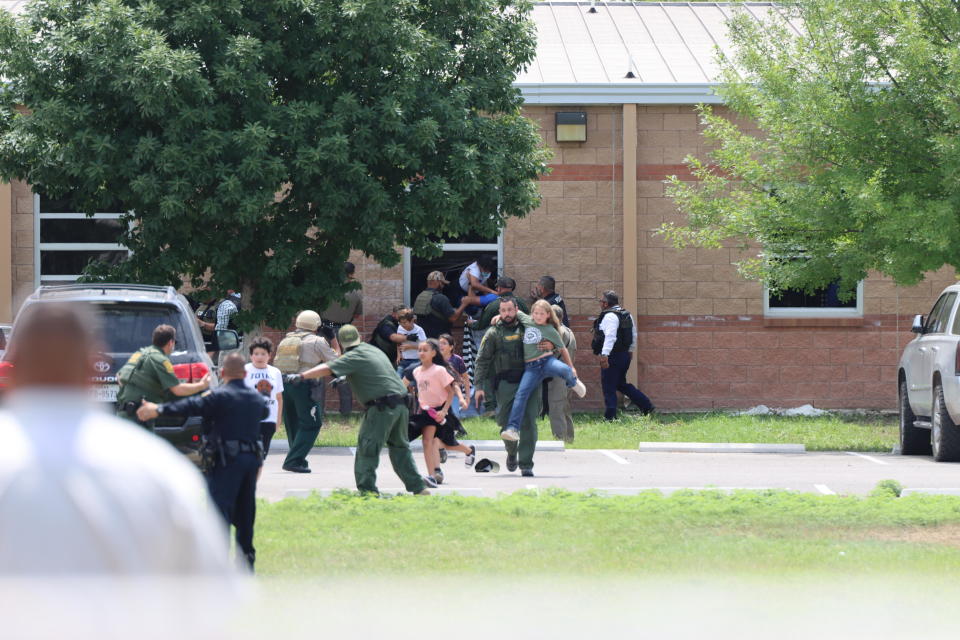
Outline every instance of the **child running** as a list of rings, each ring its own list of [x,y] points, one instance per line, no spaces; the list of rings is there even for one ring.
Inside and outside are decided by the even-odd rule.
[[[470,379],[466,365],[462,357],[453,353],[455,342],[453,336],[445,333],[439,336],[438,341],[443,357],[455,375],[463,393],[463,397],[467,399],[468,405],[471,395],[471,386]],[[454,403],[452,408],[457,418],[461,417],[460,410],[464,408],[461,403]]]
[[[578,379],[569,354],[562,341],[559,331],[560,322],[549,303],[542,299],[533,303],[530,316],[518,310],[517,317],[524,327],[523,344],[525,365],[523,374],[515,396],[507,424],[501,434],[502,439],[506,441],[519,441],[519,428],[528,400],[532,393],[539,392],[543,380],[550,377],[563,379],[569,387],[581,398],[586,394],[586,388]],[[539,344],[546,340],[555,346],[554,351],[540,351]],[[553,352],[559,352],[563,362],[556,357]]]
[[[454,376],[444,360],[437,340],[429,339],[417,346],[420,363],[412,372],[417,384],[418,403],[423,411],[411,417],[408,436],[411,442],[422,435],[424,458],[428,471],[433,470],[429,478],[439,484],[443,482],[439,450],[441,441],[449,450],[464,452],[466,466],[472,466],[476,453],[475,445],[467,446],[459,443],[455,436],[457,431],[463,429],[458,420],[450,410],[455,395],[459,396]]]

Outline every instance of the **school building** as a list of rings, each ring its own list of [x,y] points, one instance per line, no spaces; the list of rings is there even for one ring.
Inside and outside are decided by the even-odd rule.
[[[661,410],[812,404],[822,408],[895,408],[897,364],[914,314],[927,312],[941,288],[956,281],[952,270],[944,269],[913,288],[896,287],[889,279],[873,275],[860,283],[855,301],[841,304],[829,288],[816,295],[771,296],[760,283],[741,279],[733,264],[741,257],[737,249],[675,249],[654,232],[665,222],[681,220],[673,201],[664,195],[666,175],[691,178],[682,160],[705,152],[695,105],[708,102],[723,112],[716,88],[716,49],[731,51],[724,22],[736,11],[745,11],[758,20],[779,9],[772,3],[737,5],[714,3],[543,2],[532,10],[538,33],[537,60],[515,80],[525,99],[525,114],[538,123],[544,143],[553,151],[552,172],[541,180],[542,205],[523,220],[512,219],[498,238],[459,238],[445,243],[443,257],[427,261],[405,250],[402,264],[389,270],[359,255],[355,260],[364,291],[366,332],[397,302],[412,302],[430,270],[441,269],[451,281],[483,251],[496,254],[501,272],[518,280],[518,292],[525,295],[542,274],[555,277],[578,338],[577,367],[590,392],[574,404],[578,411],[602,407],[597,359],[590,353],[590,331],[602,291],[616,289],[625,307],[636,314],[639,333],[634,380]],[[97,214],[97,230],[85,236],[64,232],[72,225],[88,224],[33,194],[27,184],[0,185],[0,247],[11,247],[0,261],[0,322],[9,321],[23,298],[41,283],[71,280],[89,257],[123,250],[109,242],[110,216]]]

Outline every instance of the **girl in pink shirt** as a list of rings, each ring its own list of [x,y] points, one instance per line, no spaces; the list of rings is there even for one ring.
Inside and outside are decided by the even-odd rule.
[[[443,481],[439,450],[442,443],[449,450],[462,451],[465,455],[465,464],[470,467],[475,459],[476,447],[460,444],[456,439],[456,433],[462,430],[462,426],[450,408],[456,394],[463,403],[455,377],[443,357],[437,339],[429,339],[418,346],[418,356],[421,364],[414,369],[413,374],[416,381],[418,402],[422,411],[410,419],[408,435],[410,441],[422,436],[424,458],[428,471],[433,470],[431,478],[439,484]]]

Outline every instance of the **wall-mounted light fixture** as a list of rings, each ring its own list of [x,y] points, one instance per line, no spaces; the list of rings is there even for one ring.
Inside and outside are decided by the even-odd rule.
[[[585,142],[587,138],[587,114],[584,112],[556,112],[555,116],[556,120],[556,138],[557,142]]]

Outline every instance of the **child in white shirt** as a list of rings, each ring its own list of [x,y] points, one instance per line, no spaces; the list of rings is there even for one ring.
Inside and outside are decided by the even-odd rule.
[[[273,350],[273,342],[265,337],[259,337],[250,344],[249,349],[251,359],[250,363],[245,364],[246,375],[244,380],[247,386],[258,391],[268,399],[269,416],[260,423],[264,452],[268,453],[273,436],[280,425],[282,413],[283,376],[279,369],[268,364]]]
[[[415,323],[416,316],[409,311],[398,318],[399,324],[397,333],[406,337],[406,341],[400,344],[398,350],[398,375],[403,376],[403,372],[409,367],[416,366],[420,364],[418,353],[418,345],[427,339],[425,332],[422,327]]]

